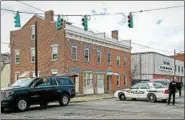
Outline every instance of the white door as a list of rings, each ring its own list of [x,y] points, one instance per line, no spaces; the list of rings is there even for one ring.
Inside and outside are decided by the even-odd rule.
[[[97,93],[104,93],[104,74],[97,74]]]
[[[94,94],[93,80],[93,74],[91,73],[84,73],[84,77],[86,82],[86,85],[84,89],[84,94]]]
[[[75,90],[78,94],[79,90],[79,73],[77,78],[76,76],[75,78]]]
[[[130,91],[128,92],[130,93],[129,96],[129,97],[134,98],[138,98],[138,91],[140,87],[141,83],[137,83],[132,86]]]

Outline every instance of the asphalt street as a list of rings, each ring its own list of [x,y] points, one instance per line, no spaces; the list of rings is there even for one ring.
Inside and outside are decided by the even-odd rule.
[[[72,103],[65,107],[60,107],[58,104],[54,103],[50,104],[48,108],[46,109],[42,109],[38,107],[33,107],[28,110],[29,111],[18,113],[3,113],[1,114],[1,118],[8,119],[39,119],[94,119],[126,119],[184,119],[184,97],[180,97],[182,98],[176,98],[176,103],[173,107],[173,105],[167,105],[167,103],[158,102],[156,103],[150,103],[146,101],[141,101],[137,100],[133,101],[129,100],[125,101],[120,101],[115,98],[86,102]]]

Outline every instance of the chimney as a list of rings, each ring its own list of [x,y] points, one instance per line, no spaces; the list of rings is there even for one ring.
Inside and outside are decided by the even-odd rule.
[[[45,14],[45,21],[49,22],[53,22],[54,13],[53,10],[48,10],[50,11],[46,11]]]
[[[118,40],[118,30],[114,30],[113,32],[112,30],[112,38]]]

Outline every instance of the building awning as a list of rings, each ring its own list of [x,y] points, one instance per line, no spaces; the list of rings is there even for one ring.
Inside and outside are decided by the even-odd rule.
[[[30,71],[24,71],[20,76],[19,74],[19,78],[29,78],[30,76]]]
[[[78,68],[71,68],[67,71],[72,72],[80,72],[80,69]]]
[[[116,73],[115,74],[112,70],[108,70],[106,71],[107,75],[116,75],[116,76],[120,74]]]

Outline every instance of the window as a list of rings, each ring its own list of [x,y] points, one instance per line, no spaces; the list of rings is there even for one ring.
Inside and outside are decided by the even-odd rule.
[[[101,63],[101,53],[98,49],[97,54],[97,63]]]
[[[181,71],[183,74],[183,67],[181,67]]]
[[[162,83],[155,83],[153,84],[155,88],[165,88],[164,84],[163,86]]]
[[[125,55],[124,60],[124,66],[127,67],[127,57]]]
[[[72,46],[72,60],[77,60],[77,46]]]
[[[124,77],[124,86],[127,86],[127,74],[125,72]]]
[[[131,88],[132,89],[139,89],[139,88],[141,84],[142,83],[138,83],[134,84]]]
[[[51,72],[52,75],[57,75],[58,73],[58,69],[52,69]]]
[[[180,66],[178,66],[178,72],[180,72]]]
[[[71,85],[70,80],[66,78],[57,78],[60,85]]]
[[[58,60],[58,45],[53,45],[51,46],[52,48],[52,61]]]
[[[31,40],[35,40],[35,25],[31,25]]]
[[[89,48],[85,48],[84,52],[85,62],[89,62]]]
[[[120,75],[117,75],[117,87],[120,87]]]
[[[117,58],[117,65],[120,66],[120,55],[118,55]]]
[[[57,85],[56,80],[55,78],[50,78],[50,85]]]
[[[111,65],[111,53],[108,53],[108,65]]]
[[[15,64],[19,64],[20,62],[20,52],[21,51],[17,50],[15,52]]]
[[[141,84],[140,90],[141,89],[149,89],[150,87],[148,83],[145,83]]]
[[[177,67],[175,64],[175,72]]]
[[[31,61],[32,63],[35,62],[35,48],[31,48]]]

